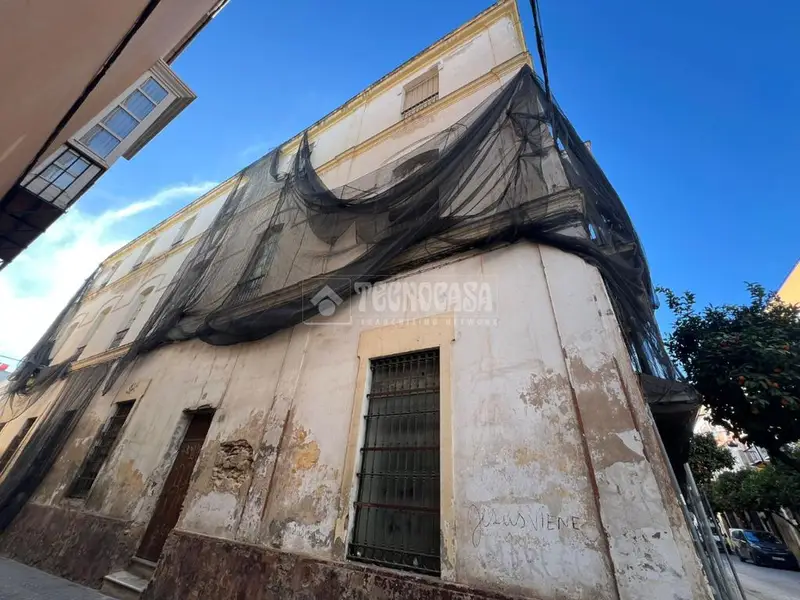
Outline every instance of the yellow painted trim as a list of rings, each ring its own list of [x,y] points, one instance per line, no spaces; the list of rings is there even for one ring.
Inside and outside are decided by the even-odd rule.
[[[523,65],[529,63],[530,57],[528,53],[521,53],[516,56],[437,101],[416,113],[412,117],[401,120],[361,143],[349,148],[316,169],[317,173],[321,175],[338,166],[343,162],[355,158],[397,134],[398,131],[406,126],[414,120],[433,115],[495,82],[504,75],[512,71],[520,69]]]
[[[361,331],[358,348],[359,366],[353,404],[340,493],[339,512],[335,525],[334,560],[346,560],[346,550],[350,533],[350,517],[357,486],[356,473],[361,442],[368,381],[370,370],[370,360],[379,357],[434,348],[439,348],[440,356],[440,514],[442,544],[441,548],[442,580],[456,581],[455,563],[456,555],[455,518],[452,377],[452,344],[455,339],[454,314],[444,314],[388,326]]]

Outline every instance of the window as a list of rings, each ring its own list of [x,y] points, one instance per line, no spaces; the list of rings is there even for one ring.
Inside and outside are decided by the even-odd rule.
[[[145,260],[155,244],[156,240],[151,240],[143,247],[135,263],[131,268],[134,269],[138,268]]]
[[[120,346],[126,335],[141,311],[154,287],[150,287],[143,291],[136,299],[133,305],[132,309],[125,322],[124,327],[117,332],[111,342],[109,349],[112,349]]]
[[[167,97],[168,91],[151,76],[135,90],[119,105],[115,107],[103,118],[101,122],[90,129],[81,139],[82,143],[100,157],[105,158],[153,111],[155,107]]]
[[[4,470],[13,457],[19,448],[36,421],[36,418],[27,418],[19,432],[14,436],[6,449],[0,457],[0,475]]]
[[[234,302],[240,303],[253,299],[258,296],[264,280],[268,272],[277,247],[281,226],[275,226],[267,229],[262,236],[252,255],[239,283],[233,291]]]
[[[70,186],[90,168],[91,162],[72,149],[65,149],[56,159],[33,178],[26,186],[42,198],[48,201],[56,203]],[[69,200],[73,199],[70,195]]]
[[[101,289],[110,282],[119,267],[121,263],[118,262],[109,268],[108,268],[101,274],[99,282],[98,289]]]
[[[75,498],[86,498],[101,469],[115,446],[123,426],[131,412],[134,401],[117,402],[115,412],[103,430],[99,435],[86,458],[70,488],[67,496]]]
[[[81,355],[93,336],[99,329],[106,317],[111,312],[111,307],[109,306],[102,310],[94,320],[86,334],[81,345],[76,350],[75,358]]]
[[[78,320],[69,325],[69,327],[61,334],[57,337],[56,342],[52,351],[51,357],[56,357],[65,344],[74,332],[78,325]]]
[[[371,364],[372,382],[365,419],[365,435],[362,450],[352,540],[348,549],[348,558],[389,567],[436,575],[440,574],[439,421],[439,350],[435,349],[373,360]]]
[[[172,248],[182,243],[194,222],[196,218],[195,215],[189,219],[183,222],[176,236],[171,245]]]
[[[422,78],[408,85],[405,90],[401,115],[405,117],[412,115],[437,101],[439,96],[439,83],[438,70],[433,70]]]

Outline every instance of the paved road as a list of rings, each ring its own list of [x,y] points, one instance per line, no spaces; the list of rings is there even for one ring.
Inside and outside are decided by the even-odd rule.
[[[96,591],[48,574],[38,570],[7,559],[0,558],[0,600],[111,600],[110,598]]]
[[[736,570],[747,595],[747,600],[800,600],[800,572],[757,566],[750,563],[741,563],[738,558],[733,557]]]

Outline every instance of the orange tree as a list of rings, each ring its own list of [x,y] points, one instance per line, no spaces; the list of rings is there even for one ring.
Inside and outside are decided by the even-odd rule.
[[[783,303],[759,285],[749,283],[750,302],[740,305],[709,306],[701,311],[695,310],[695,296],[688,291],[682,295],[660,288],[676,318],[673,330],[666,340],[667,347],[673,359],[702,397],[703,404],[708,407],[711,421],[726,428],[744,441],[763,447],[771,457],[800,471],[800,459],[786,450],[786,445],[800,440],[800,307]]]
[[[689,459],[688,461],[697,485],[704,490],[708,490],[717,472],[726,469],[732,469],[735,465],[733,455],[724,447],[718,446],[714,437],[710,432],[705,434],[694,434],[690,443]]]

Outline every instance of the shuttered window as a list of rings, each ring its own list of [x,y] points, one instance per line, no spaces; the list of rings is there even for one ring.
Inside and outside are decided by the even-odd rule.
[[[402,112],[402,117],[407,117],[419,111],[437,101],[439,96],[439,83],[438,70],[434,70],[430,74],[406,87],[404,97]]]
[[[365,435],[362,450],[352,539],[348,549],[349,559],[400,569],[436,575],[440,575],[440,519],[439,350],[435,349],[373,360],[371,364],[372,382],[365,419]]]
[[[74,498],[85,498],[88,494],[102,467],[116,444],[122,428],[133,407],[133,401],[118,403],[114,414],[90,451],[70,489],[67,495]]]
[[[277,246],[282,225],[271,227],[265,231],[254,251],[239,283],[234,290],[233,295],[234,302],[239,303],[245,302],[258,297],[264,281],[269,271]]]

